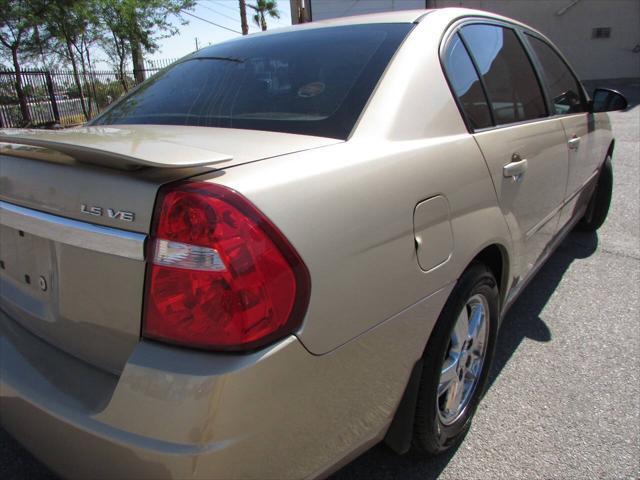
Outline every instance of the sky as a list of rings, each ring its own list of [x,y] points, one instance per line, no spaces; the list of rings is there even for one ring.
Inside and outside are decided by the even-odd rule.
[[[195,50],[196,46],[196,37],[200,48],[242,35],[220,27],[225,27],[232,30],[241,31],[238,0],[198,0],[197,5],[190,13],[202,19],[187,15],[183,16],[189,23],[183,26],[177,18],[172,23],[178,27],[180,33],[172,37],[160,40],[160,49],[152,55],[145,54],[145,57],[151,59],[173,59],[181,57]],[[278,0],[278,8],[281,19],[267,18],[267,25],[270,30],[291,25],[290,4],[289,0]],[[251,9],[247,8],[247,14],[250,34],[261,30],[253,21]],[[221,26],[216,26],[200,19],[208,20]],[[247,0],[247,4],[253,4],[253,0]]]
[[[188,25],[182,25],[177,17],[171,18],[171,23],[177,27],[179,33],[169,38],[165,38],[158,41],[160,47],[154,54],[144,53],[145,60],[174,60],[190,53],[196,49],[196,37],[200,48],[241,36],[241,30],[238,0],[198,0],[195,8],[188,13],[193,15],[183,14],[184,19],[188,21]],[[278,8],[281,19],[267,18],[268,30],[284,27],[291,25],[290,0],[278,0]],[[106,54],[101,51],[96,51],[93,58],[94,64],[98,70],[110,70],[114,67],[107,60]],[[253,11],[247,7],[247,17],[250,33],[260,32],[260,28],[253,22]],[[3,56],[0,60],[0,66],[12,68],[10,59]],[[255,4],[255,0],[246,0],[246,4]],[[220,26],[213,25],[207,22],[212,22]],[[128,63],[130,69],[130,59]]]

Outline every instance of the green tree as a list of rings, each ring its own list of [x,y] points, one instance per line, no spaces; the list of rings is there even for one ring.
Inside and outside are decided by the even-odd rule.
[[[144,65],[143,58],[144,52],[154,52],[158,47],[157,41],[161,38],[165,38],[175,35],[178,31],[176,27],[169,22],[172,16],[178,17],[183,24],[188,23],[181,16],[182,12],[192,9],[195,5],[196,0],[100,0],[103,11],[109,12],[105,19],[114,41],[114,47],[120,50],[114,52],[119,59],[122,53],[130,54],[136,83],[144,80]]]
[[[126,63],[131,53],[128,35],[127,23],[121,20],[123,2],[112,0],[101,0],[99,7],[106,30],[105,34],[102,39],[102,47],[105,52],[111,61],[115,64],[119,81],[126,93],[129,88],[126,72]]]
[[[250,8],[256,12],[253,17],[255,24],[261,27],[262,31],[266,31],[267,29],[266,14],[272,18],[280,19],[280,13],[277,8],[277,0],[256,0],[256,5],[246,5]]]
[[[48,0],[44,14],[45,32],[40,32],[40,38],[44,37],[44,43],[65,57],[71,63],[74,81],[78,90],[81,107],[84,115],[87,120],[91,117],[91,102],[86,102],[85,89],[82,79],[87,80],[87,60],[90,64],[89,45],[95,41],[95,37],[99,32],[97,11],[94,3],[86,0]],[[80,78],[81,70],[83,79]]]
[[[40,23],[40,15],[44,6],[43,2],[32,0],[0,0],[0,49],[4,55],[8,53],[15,71],[15,89],[23,119],[24,124],[30,124],[31,118],[27,98],[24,90],[22,74],[21,57],[30,54],[33,49],[33,38],[35,27]]]

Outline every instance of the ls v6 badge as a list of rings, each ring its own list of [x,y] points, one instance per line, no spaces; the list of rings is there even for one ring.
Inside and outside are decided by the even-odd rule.
[[[98,206],[88,206],[82,203],[80,209],[81,213],[89,214],[96,216],[103,216],[106,210],[106,216],[109,218],[120,220],[128,222],[133,222],[135,219],[135,215],[133,212],[118,210],[110,208],[104,209]]]

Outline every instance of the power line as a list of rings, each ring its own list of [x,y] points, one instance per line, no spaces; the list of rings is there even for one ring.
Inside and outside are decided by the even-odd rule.
[[[204,2],[200,2],[200,6],[209,10],[217,14],[225,17],[235,21],[240,21],[239,11],[239,7],[235,9],[224,4],[218,3],[213,0],[208,0],[209,5],[223,7],[228,9],[232,11],[238,15],[238,18],[233,18],[226,15],[205,5]],[[252,33],[251,30],[255,30],[253,23],[248,22],[249,33]],[[258,27],[258,31],[260,31]]]
[[[208,0],[212,3],[221,7],[223,7],[236,12],[238,11],[238,9],[231,7],[222,3],[216,2],[212,0]],[[236,3],[237,5],[237,2]]]
[[[239,16],[236,18],[234,18],[223,13],[206,6],[207,5],[201,4],[200,5],[200,6],[216,14],[226,18],[234,21],[238,21],[240,20]]]
[[[232,32],[239,34],[243,33],[242,32],[229,28],[211,21],[198,16],[189,12],[185,11],[181,12],[183,13],[193,17],[205,22]]]
[[[229,6],[225,4],[220,0],[207,0],[210,5],[222,7],[239,14],[239,7],[234,8]],[[284,23],[279,18],[272,17],[267,20],[269,20],[284,26],[289,26],[292,24]],[[207,7],[201,3],[199,4],[207,9]],[[215,12],[221,15],[223,13]],[[249,5],[246,6],[249,7]]]

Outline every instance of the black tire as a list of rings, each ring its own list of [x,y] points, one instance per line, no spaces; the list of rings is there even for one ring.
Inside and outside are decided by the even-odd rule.
[[[471,265],[460,278],[446,303],[427,344],[424,355],[424,365],[416,409],[412,442],[414,450],[431,455],[436,455],[457,446],[467,433],[473,416],[484,391],[495,350],[499,315],[499,294],[496,281],[492,273],[484,265],[475,263]],[[463,308],[467,308],[467,301],[478,294],[486,298],[489,312],[486,351],[481,371],[478,380],[467,404],[455,421],[447,425],[441,420],[439,411],[438,386],[443,365],[451,347],[451,337],[458,318]]]
[[[607,217],[611,201],[613,188],[613,171],[612,167],[611,156],[608,155],[603,164],[599,175],[595,189],[590,200],[586,211],[583,217],[578,224],[579,229],[585,231],[594,232],[600,228],[604,223]]]

